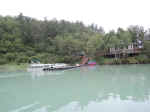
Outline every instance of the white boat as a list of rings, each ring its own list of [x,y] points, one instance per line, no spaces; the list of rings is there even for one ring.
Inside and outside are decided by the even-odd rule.
[[[30,68],[39,68],[50,67],[54,65],[52,64],[30,64]]]
[[[64,67],[68,66],[68,64],[62,63],[56,63],[56,65],[55,63],[53,67],[56,68]]]
[[[58,68],[67,66],[68,65],[63,63],[49,64],[45,64],[37,63],[33,63],[35,64],[30,64],[30,68]]]

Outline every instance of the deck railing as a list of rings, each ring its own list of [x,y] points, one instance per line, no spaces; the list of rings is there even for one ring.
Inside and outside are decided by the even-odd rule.
[[[97,55],[101,56],[108,55],[122,54],[138,54],[142,52],[142,50],[137,48],[133,48],[135,49],[125,49],[113,50],[105,52],[103,51],[97,53]]]
[[[127,54],[133,54],[140,53],[142,51],[139,49],[122,49],[118,50],[110,51],[109,54],[122,54],[120,53]]]

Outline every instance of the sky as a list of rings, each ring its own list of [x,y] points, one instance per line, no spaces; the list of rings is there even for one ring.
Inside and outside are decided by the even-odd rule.
[[[4,16],[8,15],[15,16],[20,14],[18,13],[23,13],[23,15],[32,17],[38,19],[42,20],[46,17],[49,20],[56,18],[58,20],[64,19],[73,22],[77,21],[81,21],[86,25],[88,25],[94,23],[98,25],[99,26],[101,26],[107,31],[114,29],[115,30],[119,27],[126,28],[131,25],[138,25],[143,26],[147,29],[148,28],[150,28],[150,0],[1,0],[0,3],[0,15]]]

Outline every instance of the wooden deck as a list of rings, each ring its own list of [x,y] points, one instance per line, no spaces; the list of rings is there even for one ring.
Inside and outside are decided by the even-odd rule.
[[[111,54],[109,55],[113,54],[136,54],[141,53],[141,50],[139,49],[124,49],[122,50],[118,50],[112,51],[107,54]]]
[[[122,50],[118,50],[103,52],[105,51],[97,52],[98,57],[99,56],[107,56],[112,55],[125,54],[138,54],[142,52],[142,50],[140,49],[120,49]]]

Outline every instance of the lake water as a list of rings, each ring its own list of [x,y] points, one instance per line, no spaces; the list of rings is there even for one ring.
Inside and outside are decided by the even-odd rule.
[[[40,70],[35,69],[31,70],[21,70],[17,71],[1,70],[0,73],[0,112],[150,112],[150,65],[123,65],[119,66],[99,66],[83,67],[75,69],[63,71],[44,72]]]

